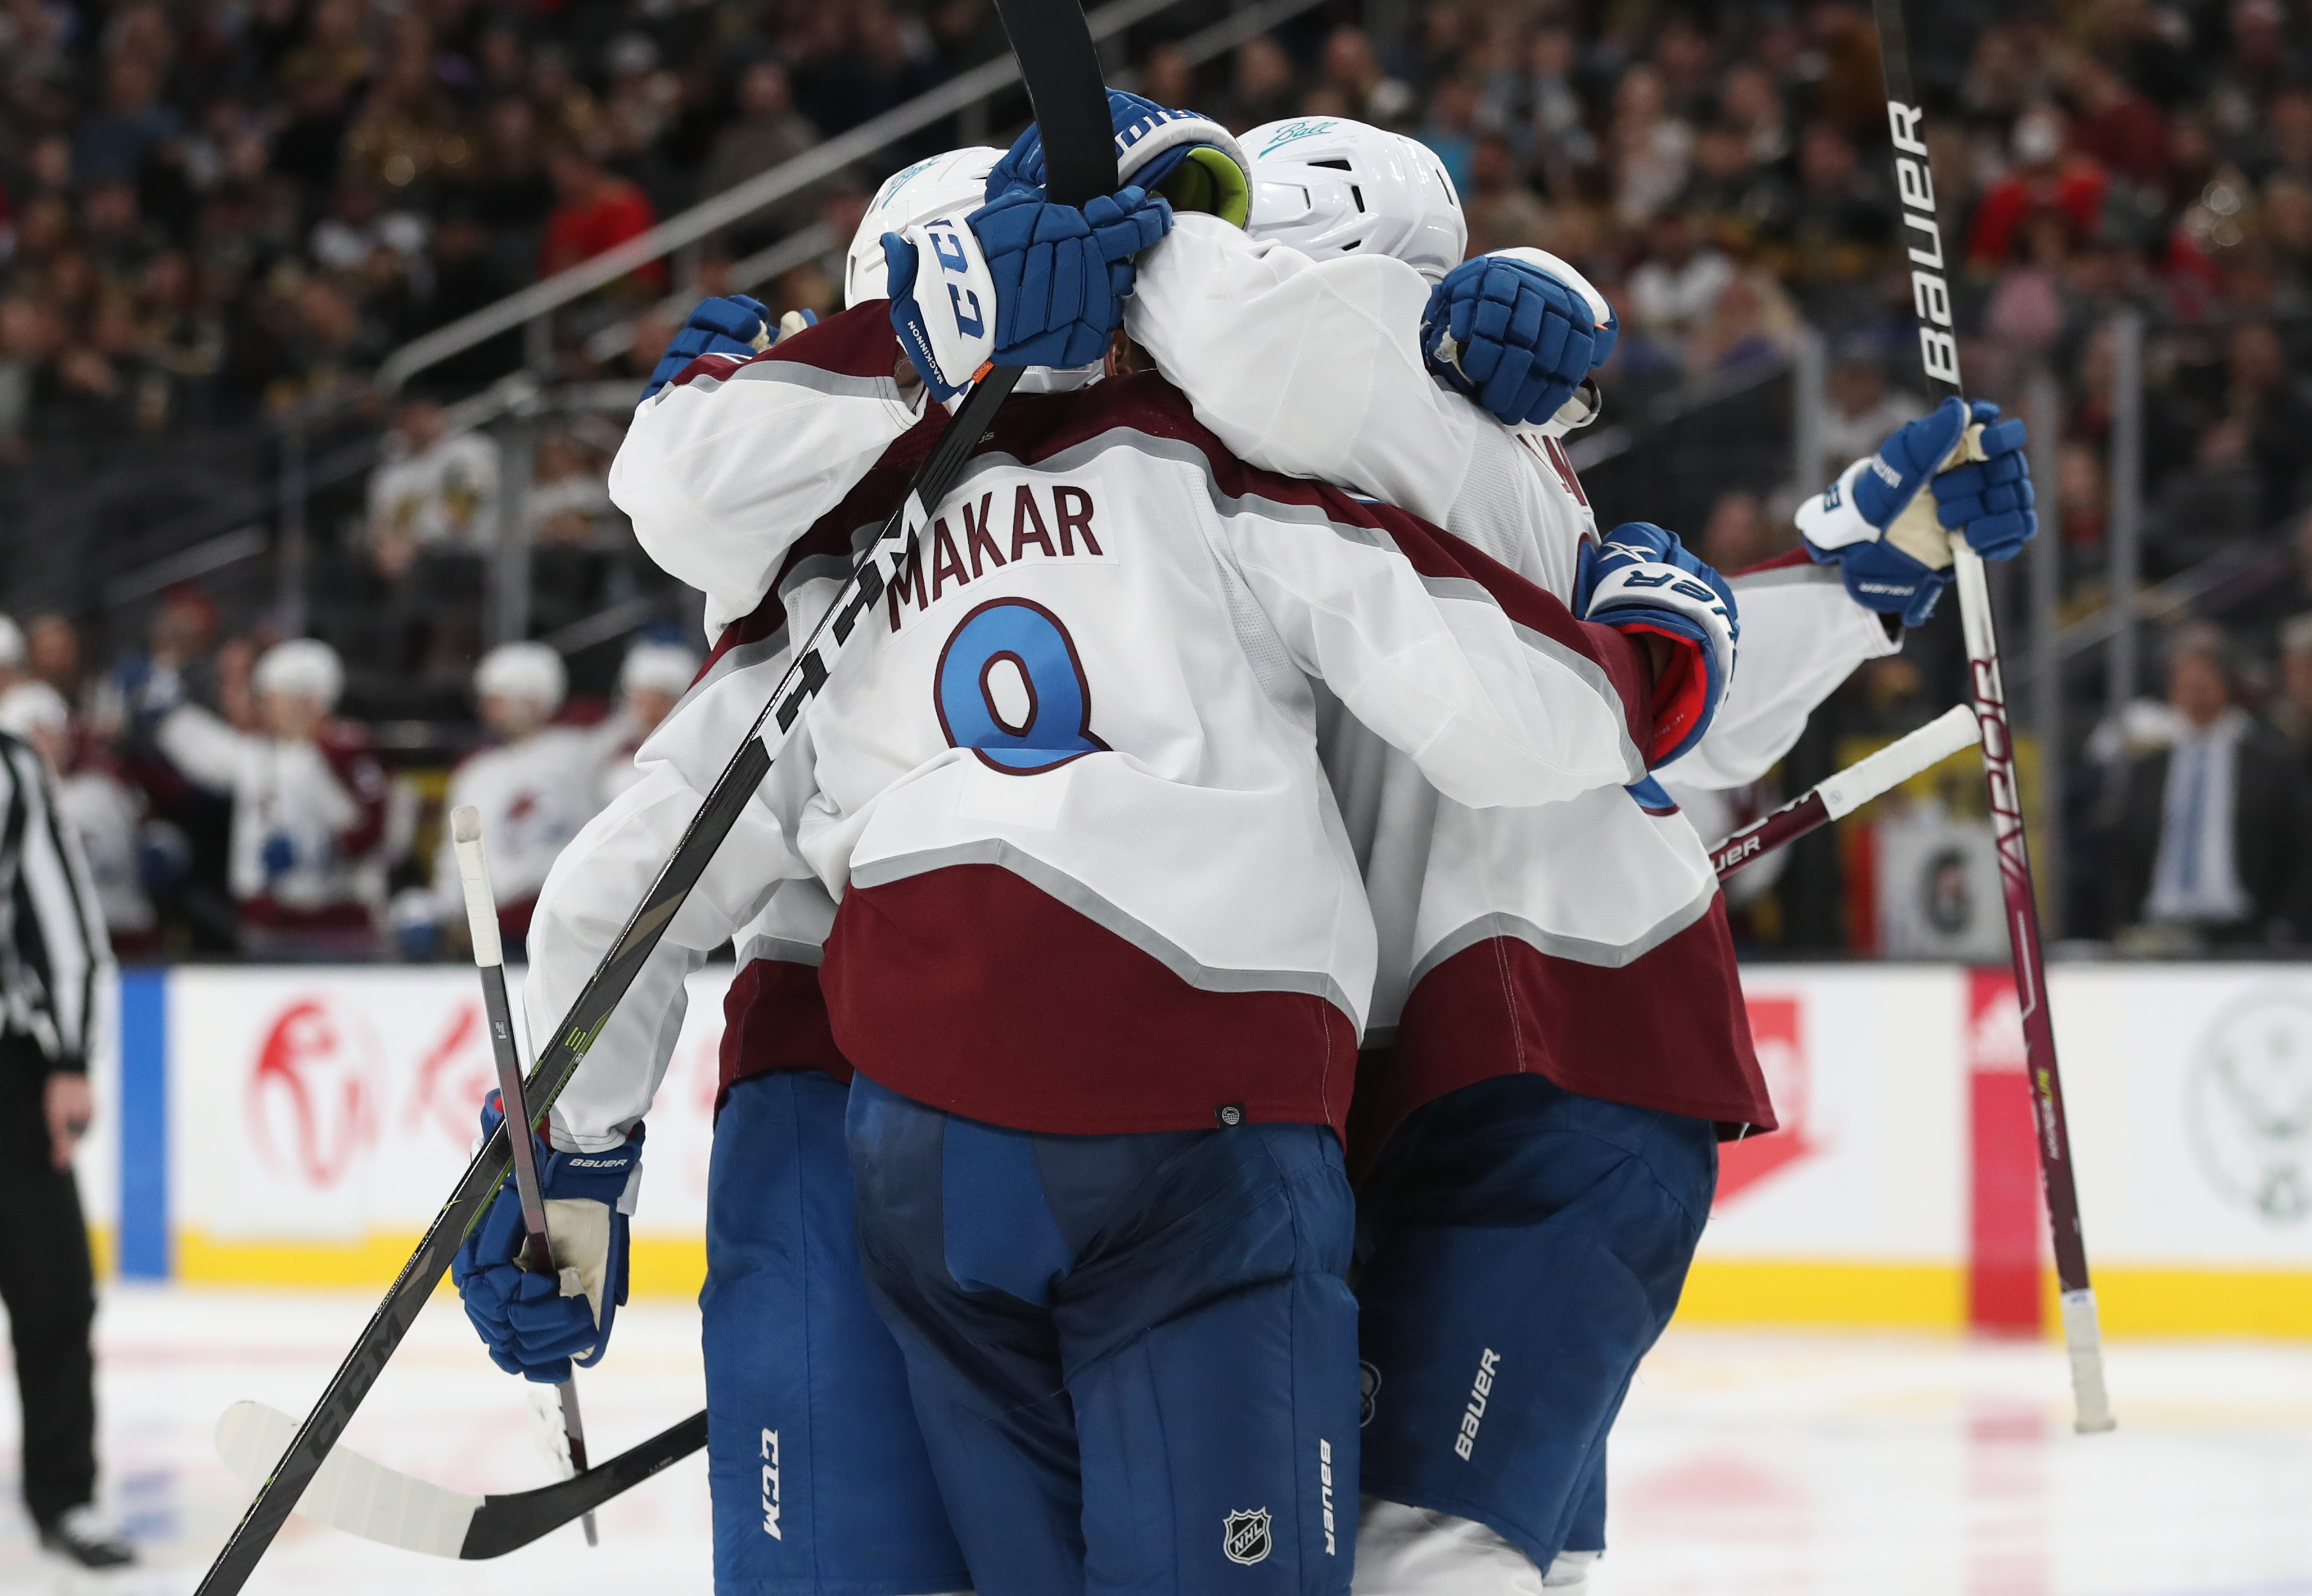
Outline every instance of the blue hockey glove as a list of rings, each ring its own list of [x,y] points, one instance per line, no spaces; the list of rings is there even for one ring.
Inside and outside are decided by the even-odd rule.
[[[1234,136],[1222,125],[1197,112],[1165,108],[1143,97],[1111,88],[1108,95],[1120,185],[1163,196],[1176,211],[1210,213],[1240,228],[1248,223],[1252,192],[1248,161]],[[1039,128],[1033,123],[990,172],[985,196],[990,202],[1020,185],[1040,191],[1047,179]]]
[[[1423,318],[1420,341],[1427,368],[1440,381],[1475,400],[1506,426],[1547,422],[1612,351],[1618,327],[1611,317],[1601,328],[1585,295],[1528,262],[1489,254],[1455,266],[1432,291]]]
[[[1823,493],[1801,505],[1795,518],[1808,554],[1817,563],[1836,563],[1851,597],[1877,613],[1898,615],[1905,626],[1920,624],[1931,615],[1951,575],[1949,537],[1938,523],[1931,495],[1921,492],[1960,444],[1970,417],[1966,403],[1954,397],[1926,416],[1901,426],[1885,440],[1877,455],[1853,462]]]
[[[1952,531],[1964,533],[1971,547],[1985,560],[2011,559],[2036,533],[2038,523],[2026,446],[2028,439],[2021,417],[2002,420],[1997,405],[1980,400],[1973,402],[1971,421],[1983,428],[1976,441],[1984,458],[1953,467],[1934,477],[1932,484],[1940,525]]]
[[[1659,635],[1679,646],[1670,667],[1657,674],[1653,700],[1655,738],[1647,756],[1650,770],[1686,754],[1705,734],[1731,680],[1740,630],[1738,606],[1729,586],[1715,570],[1685,549],[1677,536],[1651,523],[1630,522],[1613,529],[1602,545],[1582,545],[1573,607],[1577,616],[1626,631]]]
[[[297,861],[297,850],[293,838],[285,833],[276,832],[267,834],[261,844],[259,857],[267,879],[270,881],[293,870]]]
[[[767,306],[744,294],[703,300],[695,309],[653,369],[642,397],[645,401],[703,354],[722,354],[744,361],[769,347],[775,336]]]
[[[972,214],[963,226],[945,217],[883,236],[893,327],[934,397],[945,404],[989,364],[1073,368],[1101,359],[1133,285],[1132,257],[1163,236],[1172,222],[1169,204],[1135,188],[1096,198],[1082,209],[1044,203],[1032,190],[1015,188]]]
[[[622,1147],[600,1153],[561,1153],[533,1133],[549,1235],[560,1275],[530,1274],[516,1262],[526,1234],[512,1171],[452,1260],[451,1276],[469,1315],[498,1367],[537,1382],[554,1384],[569,1379],[571,1367],[594,1365],[606,1349],[617,1308],[628,1294],[628,1219],[644,1134],[639,1124]],[[502,1119],[497,1093],[485,1102],[481,1122],[486,1138]]]

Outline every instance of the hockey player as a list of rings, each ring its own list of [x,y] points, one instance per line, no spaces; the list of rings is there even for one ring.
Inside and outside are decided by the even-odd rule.
[[[639,779],[634,755],[687,692],[701,664],[696,653],[677,643],[645,641],[632,646],[621,665],[618,679],[619,703],[595,737],[602,762],[596,781],[596,807],[600,807]]]
[[[315,639],[276,643],[260,658],[251,676],[264,730],[243,732],[197,704],[180,702],[162,711],[154,735],[158,747],[191,782],[231,793],[234,803],[228,879],[239,905],[242,946],[261,956],[294,959],[367,958],[377,950],[377,914],[384,896],[387,780],[361,728],[330,717],[343,685],[343,669],[333,650]]]
[[[817,974],[836,907],[825,886],[815,878],[777,881],[761,911],[737,931],[737,969],[727,996],[707,1203],[707,1278],[701,1303],[710,1420],[708,1446],[717,1591],[826,1592],[829,1596],[930,1596],[970,1583],[930,1470],[897,1345],[868,1301],[854,1235],[854,1190],[842,1129],[853,1069],[834,1044]],[[524,999],[534,1036],[556,1024],[658,864],[649,848],[624,849],[626,826],[606,815],[565,850],[539,898]],[[612,1064],[659,1081],[672,1053],[687,1001],[682,978],[698,961],[679,936],[644,972],[600,1037],[556,1117],[556,1140],[569,1139],[565,1121],[615,1124],[630,1108]],[[853,243],[845,281],[853,304],[884,297],[883,235],[977,203],[998,149],[962,149],[902,170],[879,188]],[[670,746],[705,752],[695,779],[703,785],[743,728],[729,710],[734,693],[766,693],[788,663],[786,632],[731,639],[635,763],[637,781]],[[747,360],[771,341],[764,306],[736,297],[701,305],[653,374],[645,400],[703,354]],[[790,606],[807,632],[838,583],[839,577],[790,584]],[[767,571],[737,601],[740,614],[758,606]],[[710,635],[728,628],[710,596]],[[590,1097],[607,1080],[608,1106]]]
[[[1707,859],[1658,788],[1593,796],[1547,810],[1484,812],[1439,801],[1353,728],[1336,738],[1331,765],[1366,855],[1385,955],[1375,1021],[1407,993],[1393,1055],[1361,1082],[1356,1155],[1373,1164],[1362,1189],[1369,1492],[1359,1591],[1520,1591],[1575,1583],[1602,1538],[1602,1443],[1635,1362],[1668,1320],[1715,1183],[1712,1127],[1771,1129]],[[1563,592],[1633,540],[1667,557],[1666,535],[1622,528],[1602,555],[1559,435],[1596,411],[1586,372],[1609,348],[1610,311],[1571,270],[1533,250],[1443,275],[1432,245],[1401,250],[1442,281],[1435,291],[1370,253],[1458,226],[1458,212],[1395,135],[1323,118],[1248,134],[1259,210],[1292,219],[1283,233],[1314,254],[1359,257],[1311,272],[1194,216],[1148,261],[1128,324],[1225,440],[1261,462],[1363,486],[1434,514],[1463,481],[1476,413],[1438,403],[1410,333],[1419,308],[1431,371],[1510,423],[1554,504],[1523,548],[1494,552]],[[1705,785],[1747,780],[1781,754],[1811,708],[1860,658],[1891,650],[1896,635],[1872,610],[1931,608],[1935,575],[1879,538],[1958,434],[1961,412],[1930,439],[1894,440],[1875,519],[1816,546],[1841,549],[1859,607],[1802,566],[1744,578],[1744,667],[1716,728],[1686,754]],[[1975,474],[1970,536],[2011,554],[2019,434],[2010,431],[1999,462]]]
[[[1318,1589],[1345,1550],[1319,1551],[1323,1470],[1295,1480],[1274,1392],[1290,1388],[1291,1346],[1239,1346],[1227,1443],[1204,1432],[1224,1391],[1171,1413],[1176,1447],[1176,1513],[1213,1512],[1203,1548],[1187,1540],[1189,1520],[1152,1526],[1154,1545],[1113,1517],[1118,1398],[1152,1374],[1139,1358],[1096,1360],[1096,1368],[1048,1339],[1101,1331],[1128,1342],[1179,1291],[1225,1287],[1211,1275],[1092,1265],[1079,1221],[1125,1178],[1140,1202],[1183,1196],[1177,1181],[1141,1189],[1128,1178],[1153,1156],[1176,1152],[1178,1178],[1234,1171],[1257,1145],[1264,1202],[1291,1204],[1274,1184],[1275,1160],[1305,1170],[1296,1259],[1275,1259],[1231,1311],[1257,1318],[1265,1302],[1303,1297],[1304,1330],[1320,1329],[1340,1299],[1326,1295],[1336,1166],[1323,1137],[1283,1135],[1337,1120],[1327,1059],[1344,1054],[1361,986],[1362,917],[1304,921],[1306,883],[1337,901],[1345,861],[1305,742],[1300,675],[1359,635],[1406,615],[1433,640],[1336,670],[1344,693],[1425,759],[1519,763],[1537,750],[1529,723],[1497,727],[1477,746],[1458,731],[1452,701],[1476,685],[1456,663],[1500,615],[1483,596],[1484,581],[1530,599],[1473,550],[1431,571],[1451,597],[1433,599],[1403,564],[1453,550],[1393,514],[1307,485],[1239,477],[1160,385],[1124,382],[1075,398],[1017,401],[959,496],[939,507],[924,589],[895,592],[861,669],[839,674],[805,723],[823,791],[795,837],[826,885],[847,888],[827,960],[836,1039],[878,1085],[854,1089],[854,1162],[864,1195],[863,1233],[909,1342],[919,1409],[952,1508],[996,1494],[988,1512],[959,1513],[981,1588],[1072,1589],[1088,1531],[1096,1586],[1125,1565],[1174,1566],[1177,1557],[1259,1564],[1282,1546],[1274,1576]],[[641,528],[657,501],[681,510],[709,540],[739,523],[735,509],[758,527],[795,523],[794,505],[837,510],[785,556],[788,570],[848,548],[853,529],[896,494],[908,462],[905,447],[864,477],[826,446],[844,425],[864,437],[847,458],[872,465],[914,419],[881,374],[892,369],[889,336],[854,312],[737,369],[709,366],[647,408],[630,434],[623,500]],[[1651,746],[1650,697],[1618,633],[1580,627],[1547,603],[1527,615],[1547,631],[1540,675],[1563,688],[1567,715],[1593,725],[1520,781],[1493,789],[1503,799],[1633,768],[1624,740]],[[1060,1379],[1068,1365],[1080,1435],[1038,1406],[995,1400],[984,1385],[959,1382],[946,1353],[1007,1345],[1014,1384]],[[747,692],[742,651],[771,641],[785,622],[779,602],[724,632],[722,660],[670,728],[687,722],[727,681]],[[1280,1489],[1274,1524],[1267,1509],[1221,1510],[1219,1494],[1244,1483],[1245,1436],[1267,1437]],[[1112,1053],[1110,1090],[1089,1099],[1073,1060],[1089,1025],[1099,1025]],[[1031,1132],[1043,1126],[1098,1135],[1106,1156],[1090,1167],[1064,1152],[1095,1144],[976,1129],[957,1108]],[[688,755],[670,745],[667,763],[605,816],[602,831],[626,829]],[[1327,606],[1313,630],[1294,586],[1356,571],[1358,604]],[[951,1224],[925,1235],[908,1192],[928,1174],[945,1184]],[[960,591],[1034,592],[1092,606],[1102,624],[1064,630],[1056,606]],[[1141,688],[1115,712],[1123,754],[1090,697],[1127,668]],[[1230,744],[1298,749],[1250,789]],[[957,1404],[1006,1426],[1011,1443],[984,1452]],[[1009,934],[958,938],[949,894]],[[1417,712],[1389,701],[1414,655],[1426,656]],[[1253,635],[1171,658],[1174,633]],[[1130,1284],[1142,1299],[1104,1321],[1095,1292]],[[1188,604],[1198,626],[1138,619],[1149,605]],[[679,801],[658,820],[652,867],[687,812]],[[854,819],[840,789],[883,777]],[[991,1205],[1024,1218],[993,1229],[964,1223]],[[686,458],[687,436],[747,443]],[[1302,1392],[1340,1415],[1346,1384]],[[901,1145],[933,1137],[928,1163],[893,1156]],[[1228,816],[1209,837],[1195,821],[1216,799]],[[956,1279],[997,1278],[1017,1288],[1002,1298]],[[563,1109],[578,1112],[595,1090],[582,1073]],[[1189,1317],[1175,1333],[1184,1350],[1212,1315]],[[1156,587],[1133,583],[1132,564],[1166,571]],[[1053,1158],[1067,1177],[1030,1175],[1034,1160]],[[1040,1505],[1023,1526],[1012,1487]],[[1206,1266],[1254,1263],[1224,1248]],[[1126,1233],[1109,1233],[1121,1254],[1141,1254]],[[1234,605],[1210,586],[1216,574],[1237,589]],[[1171,1381],[1157,1376],[1146,1393],[1160,1399]]]
[[[473,679],[481,720],[499,741],[462,761],[451,776],[444,813],[469,804],[479,809],[488,842],[501,927],[512,957],[521,951],[536,898],[557,856],[600,807],[600,772],[608,737],[601,728],[552,725],[567,691],[567,673],[559,655],[544,642],[522,641],[500,645],[483,657]],[[431,895],[401,911],[404,946],[423,947],[434,926],[464,924],[463,894],[453,849],[445,826],[437,854]]]

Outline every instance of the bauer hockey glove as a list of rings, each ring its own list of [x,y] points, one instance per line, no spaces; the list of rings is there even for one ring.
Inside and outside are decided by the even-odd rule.
[[[2037,533],[2038,522],[2026,448],[2028,438],[2021,417],[2001,420],[1999,406],[1977,399],[1971,406],[1970,427],[1980,427],[1967,450],[1967,462],[1944,470],[1932,482],[1939,521],[1947,529],[1963,534],[1976,554],[1989,560],[2010,560]]]
[[[1538,250],[1479,256],[1452,269],[1431,292],[1421,326],[1421,345],[1427,368],[1438,380],[1475,401],[1505,425],[1537,424],[1551,420],[1592,371],[1609,358],[1618,328],[1609,306],[1573,273]]]
[[[1108,92],[1120,184],[1164,196],[1175,210],[1212,214],[1240,228],[1248,224],[1252,193],[1248,162],[1235,137],[1223,126],[1195,111],[1168,109],[1141,96],[1111,88]],[[1041,191],[1047,179],[1039,129],[1033,122],[990,172],[985,196],[992,202],[1017,185]]]
[[[1874,612],[1899,615],[1906,627],[1927,620],[1950,579],[1949,537],[1939,522],[1931,494],[1922,494],[1931,479],[1960,446],[1970,418],[1966,402],[1953,397],[1926,416],[1905,424],[1888,436],[1876,455],[1853,462],[1822,494],[1801,504],[1795,519],[1808,554],[1817,563],[1835,563],[1852,598]]]
[[[1573,608],[1577,616],[1622,630],[1660,636],[1677,645],[1671,663],[1657,676],[1653,692],[1654,740],[1647,753],[1650,770],[1686,754],[1705,734],[1731,680],[1739,633],[1738,610],[1730,588],[1717,571],[1685,549],[1677,536],[1651,523],[1630,522],[1615,528],[1599,546],[1584,542],[1581,551]]]
[[[703,300],[693,310],[654,368],[641,398],[646,401],[702,355],[721,355],[744,361],[769,347],[776,338],[767,306],[743,294]]]
[[[512,1171],[452,1260],[451,1275],[468,1313],[498,1367],[539,1383],[557,1384],[570,1378],[570,1367],[594,1365],[607,1348],[617,1309],[627,1297],[628,1224],[644,1134],[639,1124],[621,1147],[599,1153],[561,1153],[533,1133],[549,1237],[559,1276],[530,1273],[517,1262],[526,1233]],[[498,1094],[491,1093],[482,1110],[482,1129],[486,1139],[502,1120]]]
[[[990,364],[1073,369],[1101,359],[1133,286],[1132,257],[1163,236],[1172,222],[1169,204],[1135,188],[1093,200],[1082,209],[1047,203],[1029,188],[1014,188],[971,214],[962,224],[945,217],[883,235],[893,327],[907,353],[936,398],[946,404]]]

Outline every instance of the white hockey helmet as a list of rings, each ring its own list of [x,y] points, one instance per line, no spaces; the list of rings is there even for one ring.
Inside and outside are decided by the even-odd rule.
[[[343,691],[344,669],[337,652],[327,643],[311,638],[289,640],[274,645],[260,657],[252,671],[251,685],[259,693],[277,693],[311,699],[333,709]]]
[[[1468,242],[1466,217],[1451,179],[1436,153],[1410,137],[1348,118],[1317,117],[1274,121],[1250,131],[1239,141],[1250,157],[1254,195],[1250,235],[1258,240],[1279,241],[1319,260],[1358,251],[1384,254],[1411,265],[1432,283],[1462,261]]]
[[[45,681],[34,680],[20,683],[0,693],[0,730],[23,737],[39,728],[63,731],[69,724],[69,708],[62,695]]]
[[[992,147],[972,146],[953,150],[903,168],[884,181],[866,209],[847,252],[845,282],[845,307],[886,297],[889,286],[880,236],[935,218],[951,208],[980,209],[988,174],[1005,152]]]
[[[557,651],[544,642],[519,641],[501,645],[486,653],[476,669],[474,683],[477,697],[521,701],[541,706],[548,714],[560,707],[567,689],[566,669]]]
[[[624,658],[617,684],[622,693],[631,693],[637,691],[657,691],[678,699],[687,691],[699,668],[699,658],[688,649],[677,644],[646,641],[635,645]]]

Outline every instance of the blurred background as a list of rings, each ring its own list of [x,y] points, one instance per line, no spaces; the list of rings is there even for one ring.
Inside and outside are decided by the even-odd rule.
[[[337,737],[381,763],[390,797],[342,894],[378,931],[360,951],[424,957],[427,944],[394,936],[389,903],[428,880],[447,772],[487,740],[471,672],[492,644],[538,639],[567,661],[566,726],[616,713],[620,663],[637,639],[697,646],[698,600],[641,557],[603,483],[641,380],[697,296],[743,290],[783,310],[837,309],[842,251],[874,186],[903,163],[961,142],[1004,142],[1027,115],[989,0],[0,0],[0,606],[22,629],[5,670],[53,686],[71,712],[66,759],[121,877],[107,898],[127,956],[230,957],[250,943],[229,867],[229,800],[153,735],[162,711],[188,701],[246,730],[261,726],[251,662],[275,639],[324,639],[344,662]],[[2047,923],[2070,952],[2267,954],[2312,936],[2311,798],[2312,587],[2312,27],[2284,0],[1922,6],[1914,38],[1971,387],[2028,417],[2045,535],[1996,577]],[[1406,131],[1441,153],[1467,204],[1471,250],[1540,244],[1585,269],[1622,314],[1605,415],[1572,449],[1603,520],[1659,519],[1730,569],[1790,546],[1793,503],[1920,407],[1870,14],[1860,4],[1117,0],[1093,17],[1114,79],[1245,127],[1286,115],[1349,114]],[[1745,879],[1737,925],[1752,956],[1998,956],[2001,940],[1975,781],[1962,770]],[[2165,743],[2194,714],[2234,706],[2256,718],[2255,901],[2234,928],[2145,924]],[[1847,685],[1769,784],[1703,821],[1721,832],[1959,698],[1957,625],[1947,615]]]
[[[106,1489],[149,1553],[154,1596],[186,1592],[246,1496],[208,1454],[208,1426],[241,1395],[302,1412],[467,1158],[491,1060],[436,845],[453,783],[481,802],[512,918],[704,654],[699,600],[643,558],[605,481],[644,379],[697,297],[745,291],[781,310],[837,309],[843,249],[883,177],[950,145],[1008,142],[1028,117],[991,0],[0,0],[0,718],[54,759],[123,964],[94,1067],[100,1121],[78,1163],[102,1272]],[[1969,387],[2027,417],[2043,535],[1994,577],[2090,1251],[2113,1350],[2116,1436],[2072,1440],[1998,879],[1972,752],[1738,879],[1731,895],[1753,1031],[1785,1129],[1725,1149],[1718,1199],[1678,1319],[1617,1431],[1611,1592],[1865,1590],[2005,1596],[2312,1589],[2312,5],[2303,0],[1914,0],[1910,20]],[[1732,570],[1794,546],[1793,507],[1922,406],[1870,11],[1847,0],[1115,0],[1090,12],[1111,81],[1247,127],[1288,116],[1353,115],[1436,149],[1467,203],[1472,250],[1538,244],[1581,267],[1621,313],[1602,419],[1570,444],[1601,521],[1657,519]],[[725,966],[701,972],[652,1130],[626,1350],[589,1383],[600,1452],[640,1440],[696,1401],[695,1315]],[[478,1491],[535,1484],[515,1389],[488,1371],[451,1303],[435,1303],[352,1439],[397,1466]],[[1772,776],[1695,819],[1718,836],[1964,697],[1958,623],[1947,612],[1846,684]],[[614,1505],[599,1557],[565,1532],[526,1567],[705,1584],[703,1483],[690,1465]],[[502,1588],[504,1570],[414,1565],[295,1526],[257,1589]],[[2149,901],[2163,843],[2232,847],[2231,912],[2165,917]],[[2229,794],[2168,812],[2169,748],[2224,724],[2240,741]],[[313,745],[337,798],[267,785],[267,734]],[[31,1541],[0,1514],[0,1584],[35,1589]]]

